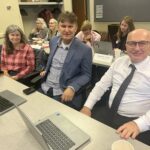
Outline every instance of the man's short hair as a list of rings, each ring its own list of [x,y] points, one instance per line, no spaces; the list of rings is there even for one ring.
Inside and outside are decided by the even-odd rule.
[[[61,23],[68,22],[73,24],[77,24],[77,16],[72,12],[66,11],[64,12],[63,12],[59,15],[58,22],[63,22]]]

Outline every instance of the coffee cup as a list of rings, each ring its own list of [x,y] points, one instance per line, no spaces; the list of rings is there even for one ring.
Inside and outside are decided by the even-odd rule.
[[[111,150],[134,150],[134,149],[133,145],[129,142],[125,140],[118,140],[114,142],[113,141],[111,148]]]
[[[121,54],[121,50],[117,48],[114,49],[115,59],[119,58]]]

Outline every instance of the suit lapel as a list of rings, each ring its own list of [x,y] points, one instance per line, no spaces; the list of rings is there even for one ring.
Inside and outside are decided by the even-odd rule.
[[[64,65],[70,62],[74,54],[74,49],[70,49],[65,60]]]
[[[56,45],[55,43],[51,48],[51,51],[49,56],[47,64],[48,64],[46,69],[47,71],[47,73],[49,69],[52,62],[52,60],[54,56],[57,49],[57,45],[58,45],[56,41]]]
[[[74,38],[69,48],[69,50],[67,56],[65,60],[64,65],[70,62],[76,51],[75,50],[75,46],[76,48],[75,44],[75,40]]]

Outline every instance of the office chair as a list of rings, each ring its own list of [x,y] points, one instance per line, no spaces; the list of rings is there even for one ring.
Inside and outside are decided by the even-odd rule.
[[[108,33],[104,31],[100,32],[101,37],[101,41],[110,41],[108,35]]]
[[[31,73],[27,75],[18,81],[28,86],[33,86],[31,85],[35,84],[30,81],[36,77],[39,77],[40,72],[46,67],[47,60],[48,58],[48,54],[42,49],[38,50],[40,49],[34,49],[35,57],[35,70]]]
[[[37,76],[30,81],[31,83],[29,88],[23,90],[27,92],[27,95],[32,93],[33,90],[33,92],[39,89],[41,85],[41,83],[42,77],[39,75]],[[75,94],[75,96],[80,96],[81,98],[81,106],[83,106],[87,98],[88,94],[88,89],[90,86],[91,82],[88,82],[88,83],[82,86]],[[76,110],[79,110],[83,107],[80,108]]]
[[[108,25],[108,34],[111,41],[113,42],[114,38],[114,36],[117,32],[119,27],[119,24],[112,24]]]
[[[111,86],[108,91],[107,90],[103,96],[102,96],[100,101],[97,102],[94,106],[92,110],[92,118],[96,119],[97,121],[101,121],[99,119],[99,115],[101,112],[100,113],[101,108],[108,106],[110,93],[111,93]]]

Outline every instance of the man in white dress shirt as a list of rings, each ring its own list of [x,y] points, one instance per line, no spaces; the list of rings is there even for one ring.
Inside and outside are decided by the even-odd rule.
[[[144,29],[136,29],[128,34],[126,45],[128,55],[121,57],[114,62],[105,74],[101,79],[95,86],[84,105],[84,106],[81,110],[81,112],[91,117],[91,111],[96,102],[100,100],[103,94],[111,87],[112,87],[109,99],[108,107],[102,108],[102,109],[99,115],[100,121],[112,127],[117,129],[117,133],[123,138],[128,139],[129,137],[137,139],[149,145],[150,145],[150,55],[150,32]],[[117,115],[110,117],[112,115],[110,109],[114,98],[119,88],[126,77],[130,74],[131,70],[130,64],[133,64],[136,68],[133,77],[126,90],[121,100],[119,107],[117,111]]]

